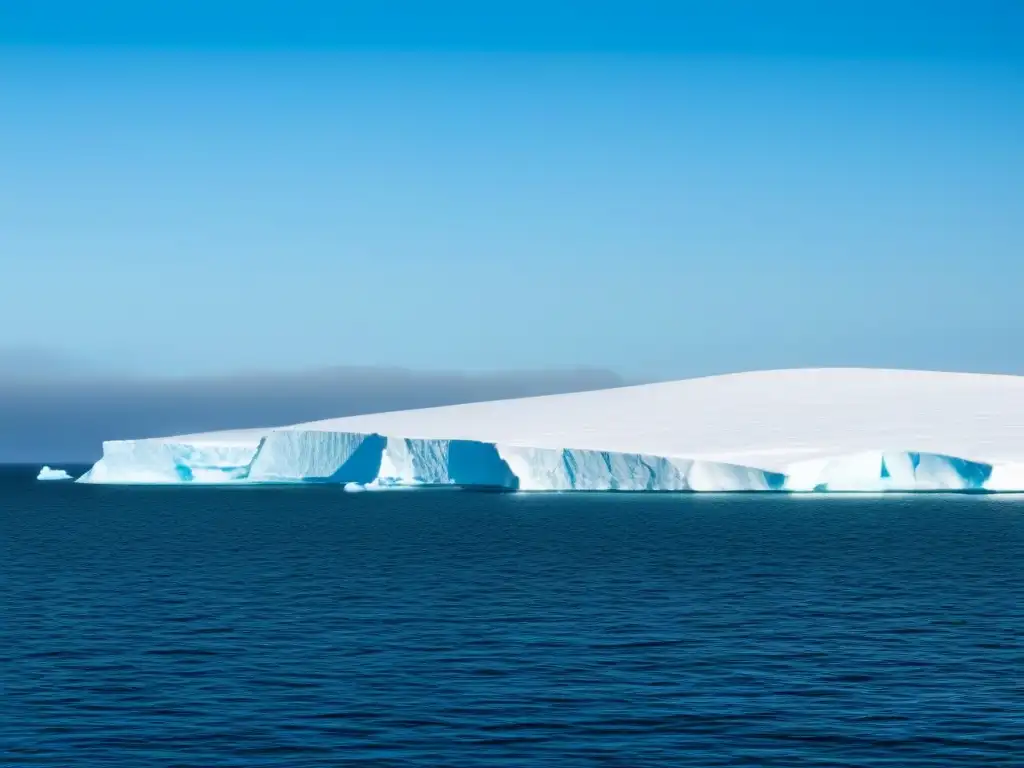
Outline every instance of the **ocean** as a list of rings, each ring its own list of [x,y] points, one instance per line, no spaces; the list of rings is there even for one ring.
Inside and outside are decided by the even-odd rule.
[[[1024,498],[975,495],[849,496],[499,494],[453,491],[345,493],[330,487],[224,488],[122,488],[34,482],[35,468],[0,471],[0,764],[7,767],[434,766],[935,766],[1024,765]]]

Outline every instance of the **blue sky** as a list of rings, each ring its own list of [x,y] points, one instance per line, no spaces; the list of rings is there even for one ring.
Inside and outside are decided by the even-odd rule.
[[[746,368],[826,364],[863,364],[1024,372],[1019,349],[1024,317],[1024,10],[1014,2],[781,2],[773,3],[311,3],[0,3],[0,350],[33,350],[101,368],[162,376],[355,364],[457,370],[601,366],[635,378],[665,378]]]

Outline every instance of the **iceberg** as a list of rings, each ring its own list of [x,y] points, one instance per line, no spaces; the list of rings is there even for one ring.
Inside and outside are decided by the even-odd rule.
[[[42,481],[69,480],[74,479],[65,470],[51,467],[44,465],[40,470],[37,476],[37,480]]]
[[[825,492],[1024,491],[1024,376],[873,369],[833,368],[760,371],[585,392],[354,416],[279,427],[104,442],[102,457],[78,482],[117,484],[329,483],[350,490],[448,486],[515,491]]]

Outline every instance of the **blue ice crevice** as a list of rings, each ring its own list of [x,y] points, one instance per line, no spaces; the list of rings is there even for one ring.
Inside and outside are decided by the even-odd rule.
[[[518,479],[501,457],[493,444],[468,440],[435,440],[388,437],[377,482],[386,486],[443,486],[447,485],[515,490],[519,487]]]

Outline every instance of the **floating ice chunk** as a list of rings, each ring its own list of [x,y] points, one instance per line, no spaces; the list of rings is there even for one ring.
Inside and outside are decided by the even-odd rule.
[[[37,476],[37,480],[44,481],[50,481],[69,480],[74,479],[65,470],[57,468],[53,468],[44,465],[39,472]]]

